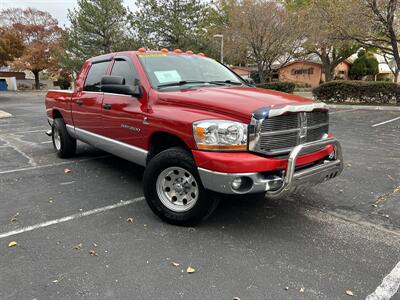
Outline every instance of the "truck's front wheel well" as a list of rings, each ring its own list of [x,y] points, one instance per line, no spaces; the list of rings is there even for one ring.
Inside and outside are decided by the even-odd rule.
[[[62,115],[59,110],[53,110],[52,116],[54,118],[52,119],[63,118]]]
[[[167,149],[174,147],[180,147],[189,151],[190,153],[190,150],[186,143],[178,137],[172,134],[164,132],[158,132],[160,133],[155,133],[152,137],[150,141],[150,145],[149,150],[147,157],[146,162],[147,163],[154,157],[159,153]]]

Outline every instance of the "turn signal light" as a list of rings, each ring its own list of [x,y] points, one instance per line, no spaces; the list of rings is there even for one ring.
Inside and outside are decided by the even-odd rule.
[[[198,53],[197,55],[201,56],[205,56],[205,54],[203,53]]]

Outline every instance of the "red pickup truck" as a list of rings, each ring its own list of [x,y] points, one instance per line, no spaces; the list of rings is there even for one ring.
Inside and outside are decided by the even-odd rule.
[[[201,54],[176,50],[147,51],[139,48],[139,51],[131,51],[99,56],[86,61],[79,74],[73,91],[49,91],[46,96],[46,107],[54,148],[60,158],[72,157],[76,150],[76,140],[82,141],[145,167],[143,181],[145,197],[150,208],[163,220],[173,224],[192,225],[207,217],[216,206],[217,201],[214,193],[235,194],[264,193],[268,197],[282,197],[306,186],[311,186],[336,177],[343,171],[343,161],[340,143],[329,134],[329,113],[325,104],[289,94],[254,87],[222,64]]]

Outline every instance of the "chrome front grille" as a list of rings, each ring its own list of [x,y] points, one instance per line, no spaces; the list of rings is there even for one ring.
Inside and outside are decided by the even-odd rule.
[[[305,143],[320,140],[324,135],[328,133],[329,127],[329,115],[327,111],[317,110],[309,112],[291,112],[278,116],[257,120],[253,120],[249,132],[249,150],[269,155],[280,155],[289,153],[294,146]]]

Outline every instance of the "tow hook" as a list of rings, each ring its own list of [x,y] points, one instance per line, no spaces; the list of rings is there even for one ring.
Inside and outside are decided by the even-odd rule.
[[[46,131],[45,134],[50,137],[52,136],[52,130],[50,129]]]

